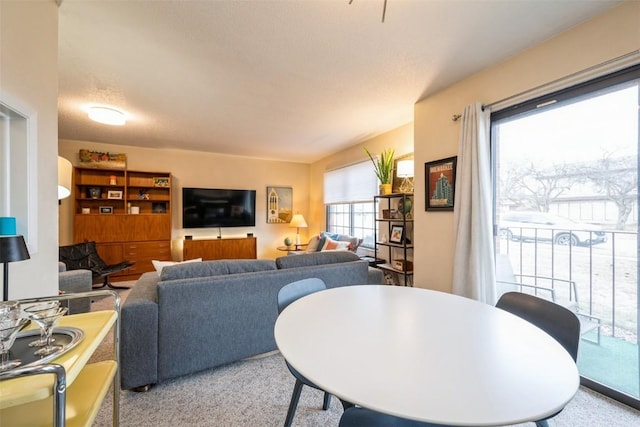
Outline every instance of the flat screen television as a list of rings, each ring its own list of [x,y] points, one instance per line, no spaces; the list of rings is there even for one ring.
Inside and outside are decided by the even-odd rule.
[[[244,227],[255,226],[255,212],[256,190],[248,190],[219,189],[201,188],[190,188],[184,187],[182,193],[183,217],[183,228],[230,227]]]

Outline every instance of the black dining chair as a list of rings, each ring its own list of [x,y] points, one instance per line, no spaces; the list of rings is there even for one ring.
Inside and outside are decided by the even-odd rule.
[[[580,321],[574,312],[553,302],[531,295],[519,292],[507,292],[501,296],[495,307],[500,308],[526,320],[544,331],[560,343],[571,356],[575,362],[577,358],[580,339]],[[549,417],[535,422],[537,427],[548,427],[547,420],[556,416],[560,411]]]
[[[440,424],[436,424],[405,419],[360,407],[355,406],[345,410],[339,422],[339,427],[449,427]]]
[[[279,290],[277,298],[279,315],[289,304],[302,297],[326,289],[326,285],[321,279],[315,278],[309,278],[287,284]],[[285,360],[287,367],[296,380],[286,418],[285,423],[285,427],[290,427],[292,423],[301,393],[303,385],[305,385],[324,391],[314,384],[298,372]],[[327,410],[330,406],[331,400],[331,394],[324,392],[323,410]]]

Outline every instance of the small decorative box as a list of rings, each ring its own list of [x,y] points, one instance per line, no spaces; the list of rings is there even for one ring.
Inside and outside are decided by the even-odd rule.
[[[413,269],[413,265],[412,261],[405,260],[401,259],[394,259],[391,264],[394,269],[402,271],[412,271]]]

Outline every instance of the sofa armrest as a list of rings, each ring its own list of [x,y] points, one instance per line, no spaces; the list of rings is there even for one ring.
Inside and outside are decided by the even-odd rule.
[[[126,298],[121,310],[122,321],[121,326],[121,344],[120,349],[121,371],[121,389],[130,389],[157,383],[158,339],[158,318],[157,287],[158,277],[155,272],[143,274]]]
[[[88,292],[92,290],[92,273],[88,270],[74,270],[70,271],[63,271],[59,272],[59,291],[66,293],[75,293]],[[69,314],[75,314],[89,312],[91,308],[91,302],[90,298],[82,298],[68,301]]]
[[[384,275],[381,269],[369,266],[368,269],[368,284],[372,284],[379,285],[385,284],[384,281]]]

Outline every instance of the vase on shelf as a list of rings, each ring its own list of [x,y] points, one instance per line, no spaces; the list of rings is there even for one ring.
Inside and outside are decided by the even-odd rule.
[[[392,193],[392,184],[380,184],[379,189],[379,194],[382,195],[387,195]]]

